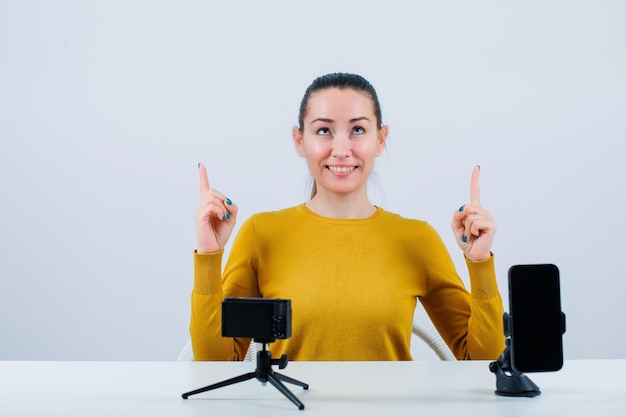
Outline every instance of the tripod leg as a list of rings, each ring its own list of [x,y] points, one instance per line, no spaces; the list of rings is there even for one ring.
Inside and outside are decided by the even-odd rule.
[[[268,381],[296,405],[297,405],[299,410],[303,410],[305,407],[303,403],[290,391],[287,388],[275,375],[271,374],[267,376]]]
[[[301,387],[306,390],[309,388],[309,385],[303,382],[294,379],[285,375],[275,372],[274,371],[274,375],[279,379],[284,382],[290,383]]]
[[[182,394],[182,398],[185,399],[192,395],[223,387],[248,380],[256,377],[256,372],[251,372],[249,373],[243,374],[239,376],[232,378],[210,385],[201,388]]]

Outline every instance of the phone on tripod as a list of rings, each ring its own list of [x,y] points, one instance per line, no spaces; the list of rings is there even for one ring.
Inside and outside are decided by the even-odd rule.
[[[560,277],[558,268],[552,264],[535,264],[533,265],[514,265],[509,270],[508,277],[509,291],[511,367],[518,372],[545,372],[561,370],[563,364],[563,347],[562,336],[565,331],[565,316],[561,310],[560,285]]]

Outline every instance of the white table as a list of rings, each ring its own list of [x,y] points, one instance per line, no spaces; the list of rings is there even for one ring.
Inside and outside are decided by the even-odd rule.
[[[409,362],[290,362],[286,369],[276,371],[310,384],[309,390],[285,384],[307,407],[302,411],[270,384],[264,385],[255,379],[182,399],[182,393],[254,370],[256,364],[248,362],[0,362],[0,416],[78,416],[82,417],[103,416],[237,416],[241,415],[270,416],[290,415],[323,416],[478,416],[583,416],[587,417],[626,416],[626,360],[580,360],[567,362],[560,372],[526,374],[541,388],[542,394],[534,398],[510,398],[495,395],[495,376],[489,370],[488,361],[443,362],[439,361]]]

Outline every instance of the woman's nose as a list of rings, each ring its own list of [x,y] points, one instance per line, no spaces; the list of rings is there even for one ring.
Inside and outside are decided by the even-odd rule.
[[[332,145],[332,156],[339,157],[345,157],[351,155],[351,143],[350,139],[347,135],[343,134],[338,134],[333,138]]]

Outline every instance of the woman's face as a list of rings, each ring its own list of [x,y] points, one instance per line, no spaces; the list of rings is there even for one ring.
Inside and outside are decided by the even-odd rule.
[[[317,185],[318,192],[326,191],[337,194],[366,193],[367,181],[373,167],[375,158],[383,152],[387,133],[387,126],[378,129],[373,101],[367,94],[350,89],[331,88],[313,93],[309,98],[307,109],[303,119],[302,130],[295,128],[293,134],[298,154],[307,159],[309,169]]]

